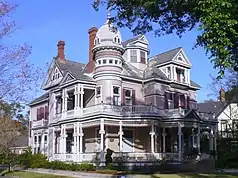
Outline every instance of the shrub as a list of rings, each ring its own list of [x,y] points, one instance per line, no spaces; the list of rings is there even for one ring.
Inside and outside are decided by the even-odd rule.
[[[93,164],[83,163],[81,164],[79,164],[79,170],[84,171],[95,171],[96,169],[94,165]]]

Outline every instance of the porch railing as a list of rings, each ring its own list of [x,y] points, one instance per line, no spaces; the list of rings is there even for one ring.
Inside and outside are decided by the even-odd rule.
[[[123,160],[123,161],[127,162],[152,161],[150,162],[162,160],[164,159],[170,161],[178,161],[178,153],[150,153],[134,152],[124,153],[126,152],[118,153],[120,152],[115,152],[114,154],[113,152],[112,158],[115,160],[120,157],[121,158],[122,156]],[[53,160],[64,161],[64,160],[68,162],[79,162],[81,157],[81,161],[84,162],[94,162],[96,161],[97,153],[84,153],[78,156],[75,154],[54,154],[53,156]],[[97,161],[100,161],[100,154],[99,152],[98,158],[99,160]]]
[[[179,109],[161,109],[155,106],[151,105],[139,105],[121,106],[106,104],[102,103],[102,104],[95,105],[80,109],[80,108],[73,110],[67,111],[61,114],[58,114],[54,117],[53,122],[56,122],[60,120],[66,120],[70,118],[77,117],[83,117],[96,115],[101,114],[105,114],[117,116],[154,116],[164,118],[180,118],[184,116],[185,116],[188,111],[187,109],[177,108]],[[198,111],[197,110],[197,114],[201,117],[206,120],[210,120],[215,119],[212,114],[206,113],[202,113]]]

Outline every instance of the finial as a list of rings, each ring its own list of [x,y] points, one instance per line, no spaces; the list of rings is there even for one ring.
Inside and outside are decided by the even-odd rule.
[[[106,24],[109,24],[110,23],[111,13],[110,15],[110,10],[111,9],[107,8],[107,19]]]

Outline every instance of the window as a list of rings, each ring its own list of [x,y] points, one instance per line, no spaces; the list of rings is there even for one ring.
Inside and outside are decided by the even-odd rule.
[[[137,62],[137,50],[131,50],[130,52],[131,58],[131,62]]]
[[[118,64],[118,60],[115,60],[115,64]]]
[[[60,78],[60,73],[58,69],[56,67],[55,70],[53,74],[51,79],[52,81]]]
[[[185,80],[185,76],[184,71],[183,69],[176,68],[176,72],[177,78],[176,78],[178,82],[183,82],[184,84]]]
[[[99,66],[101,64],[101,60],[99,60],[98,62]]]
[[[103,64],[106,64],[107,62],[107,60],[105,59],[103,59]]]
[[[44,141],[47,142],[47,135],[44,136]]]
[[[167,74],[169,79],[171,79],[171,68],[169,66],[167,69]]]
[[[73,110],[75,106],[75,96],[73,91],[69,92],[68,91],[67,105],[67,110]]]
[[[113,87],[113,105],[119,105],[120,91],[119,92],[120,88],[121,87],[113,86]]]
[[[95,38],[95,45],[99,44],[100,43],[99,38]]]
[[[34,143],[38,142],[37,141],[37,136],[34,136]]]
[[[117,36],[115,37],[114,38],[114,43],[116,43],[120,44],[121,42],[119,37]]]
[[[125,92],[125,105],[132,105],[132,90],[128,89],[126,89]]]
[[[61,96],[57,96],[56,99],[56,114],[58,114],[62,112],[62,97]]]
[[[111,58],[109,61],[109,64],[112,64],[113,62],[113,60]]]
[[[140,53],[141,63],[146,64],[146,53],[144,51],[140,51]]]
[[[45,107],[39,107],[41,108],[37,108],[37,118],[35,119],[40,120],[47,118],[44,116],[46,116],[45,113]]]
[[[180,61],[183,61],[182,57],[178,57],[179,62]]]
[[[102,103],[101,102],[102,98],[101,100],[102,95],[101,86],[97,86],[96,89],[96,104]]]

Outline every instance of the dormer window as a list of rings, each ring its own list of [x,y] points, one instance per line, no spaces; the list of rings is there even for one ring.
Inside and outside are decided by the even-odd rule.
[[[141,63],[146,64],[146,53],[144,51],[140,51],[140,57],[141,61],[140,59]]]
[[[115,37],[114,38],[114,43],[116,43],[120,44],[121,42],[120,38],[117,36]]]
[[[185,83],[186,79],[185,78],[185,70],[184,69],[176,68],[176,79],[178,82]]]
[[[137,50],[133,49],[130,51],[131,62],[136,63],[137,61]]]
[[[96,40],[94,41],[95,45],[99,44],[100,42],[99,38],[98,37],[94,39]]]

